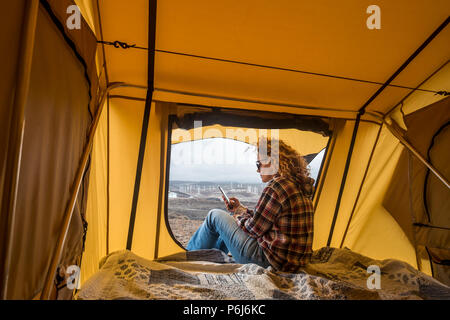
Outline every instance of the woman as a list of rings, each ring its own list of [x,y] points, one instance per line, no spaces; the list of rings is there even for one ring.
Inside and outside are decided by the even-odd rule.
[[[223,210],[217,209],[211,210],[203,223],[190,240],[187,246],[187,250],[192,250],[216,248],[231,254],[237,263],[254,263],[264,267],[272,266],[274,269],[286,272],[295,272],[302,266],[309,262],[312,252],[313,228],[313,205],[311,200],[314,180],[310,177],[305,160],[292,148],[282,141],[273,140],[263,144],[258,144],[258,152],[257,171],[260,175],[263,182],[268,183],[263,191],[254,211],[245,207],[235,198],[230,198],[230,203],[226,203],[228,210],[232,215]]]

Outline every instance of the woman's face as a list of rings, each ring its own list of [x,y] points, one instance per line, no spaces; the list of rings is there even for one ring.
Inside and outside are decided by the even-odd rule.
[[[265,172],[269,171],[269,172],[273,170],[263,170],[271,167],[271,163],[270,160],[265,162],[262,161],[258,153],[257,166],[257,171],[260,175],[262,182],[265,183],[271,180],[275,174],[262,174]]]

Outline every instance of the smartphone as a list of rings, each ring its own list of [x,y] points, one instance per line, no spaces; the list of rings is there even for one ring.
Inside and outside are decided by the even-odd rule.
[[[227,203],[228,202],[230,204],[231,204],[230,200],[222,188],[220,186],[218,187],[221,192],[223,195]]]

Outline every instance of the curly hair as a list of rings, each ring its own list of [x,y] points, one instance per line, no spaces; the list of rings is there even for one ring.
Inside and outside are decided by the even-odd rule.
[[[308,165],[304,158],[294,149],[283,141],[272,139],[264,138],[258,140],[257,148],[261,158],[266,161],[270,159],[273,164],[278,167],[278,174],[283,177],[294,181],[301,189],[305,195],[310,196],[312,195],[314,188],[314,180],[310,176]]]

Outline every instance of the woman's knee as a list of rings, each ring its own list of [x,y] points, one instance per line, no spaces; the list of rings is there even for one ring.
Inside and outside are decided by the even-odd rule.
[[[221,220],[226,219],[227,215],[228,216],[227,212],[224,211],[220,209],[213,209],[209,211],[207,217],[206,216],[206,221],[209,227],[212,227],[217,225]]]
[[[207,216],[207,220],[211,221],[211,222],[215,220],[219,217],[223,215],[224,211],[219,209],[213,209],[209,211]]]

